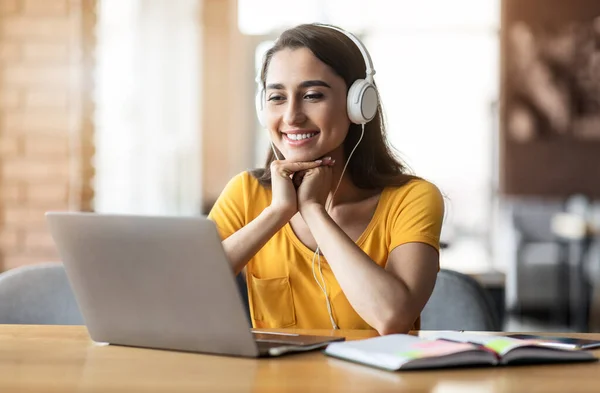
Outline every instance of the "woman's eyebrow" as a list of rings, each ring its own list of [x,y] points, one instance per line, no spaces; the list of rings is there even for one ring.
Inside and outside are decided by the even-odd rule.
[[[325,82],[321,80],[307,80],[299,84],[299,87],[303,88],[319,86],[329,88],[331,88],[331,86]],[[279,83],[274,83],[266,85],[266,88],[269,89],[277,90],[281,90],[285,88],[283,84]]]

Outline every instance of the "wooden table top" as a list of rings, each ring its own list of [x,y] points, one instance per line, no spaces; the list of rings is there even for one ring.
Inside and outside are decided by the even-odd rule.
[[[472,368],[403,372],[388,372],[328,357],[319,352],[304,353],[269,359],[249,359],[96,344],[89,339],[85,326],[70,326],[0,325],[0,392],[264,392],[326,392],[330,391],[349,392],[433,392],[437,393],[460,392],[537,392],[600,392],[600,362],[591,363]],[[284,330],[307,334],[330,335],[341,335],[351,339],[369,338],[373,333],[364,331]],[[600,339],[600,334],[563,334],[567,336]],[[594,353],[600,357],[600,350]]]

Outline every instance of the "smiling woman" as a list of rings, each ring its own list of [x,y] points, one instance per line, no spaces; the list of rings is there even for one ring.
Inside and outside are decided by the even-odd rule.
[[[223,240],[223,245],[236,274],[245,268],[252,320],[255,327],[273,327],[375,329],[381,334],[404,332],[419,326],[419,315],[432,291],[439,266],[439,242],[444,206],[440,192],[433,184],[409,174],[391,152],[386,138],[382,112],[373,78],[374,72],[368,52],[356,37],[333,26],[310,24],[295,27],[284,32],[266,54],[259,77],[258,114],[271,139],[272,147],[264,168],[242,173],[231,180],[208,216],[215,221]]]

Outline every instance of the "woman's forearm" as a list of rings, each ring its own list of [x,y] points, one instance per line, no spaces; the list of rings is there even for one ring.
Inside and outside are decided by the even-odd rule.
[[[352,241],[321,207],[315,206],[307,211],[302,212],[305,221],[309,227],[320,249],[325,256],[333,272],[349,302],[359,315],[370,325],[383,334],[408,331],[414,321],[412,317],[413,312],[406,312],[410,306],[410,292],[407,286],[399,279],[378,265]]]
[[[248,262],[267,242],[278,231],[291,219],[281,214],[269,207],[266,207],[261,214],[245,226],[230,236],[222,242],[225,252],[232,267],[236,275],[241,271]]]

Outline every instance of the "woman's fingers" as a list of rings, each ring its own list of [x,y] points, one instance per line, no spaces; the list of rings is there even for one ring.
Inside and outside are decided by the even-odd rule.
[[[283,162],[282,167],[287,170],[295,173],[296,172],[302,171],[318,167],[322,165],[323,161],[321,160],[315,160],[317,161],[301,162],[290,162],[284,163]]]
[[[283,168],[279,170],[279,174],[284,178],[285,178],[289,179],[293,174],[294,172],[291,171],[284,168]]]
[[[335,160],[330,157],[325,157],[324,159],[323,157],[322,164],[324,166],[333,166],[334,163],[335,165]]]
[[[303,162],[288,162],[284,160],[280,161],[273,161],[271,164],[271,168],[272,172],[279,173],[283,178],[288,178],[294,173],[311,169],[324,165],[328,166],[332,165],[336,161],[329,157],[325,157],[325,158],[313,161]]]

